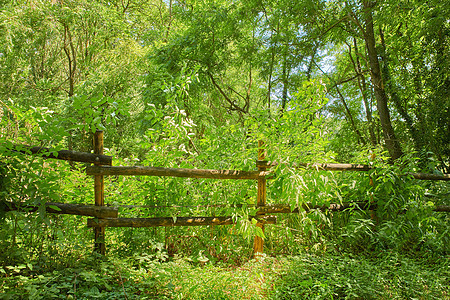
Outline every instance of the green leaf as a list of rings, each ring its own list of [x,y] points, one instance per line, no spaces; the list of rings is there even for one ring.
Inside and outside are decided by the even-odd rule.
[[[264,239],[265,239],[265,235],[262,229],[263,228],[257,227],[256,228],[256,235],[261,238]]]
[[[53,210],[57,211],[61,211],[61,210],[58,206],[54,205],[49,205],[47,206]]]

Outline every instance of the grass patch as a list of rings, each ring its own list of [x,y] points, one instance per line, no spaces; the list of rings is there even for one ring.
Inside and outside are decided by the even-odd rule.
[[[294,257],[290,258],[290,268],[283,273],[272,292],[271,298],[276,299],[449,299],[449,285],[450,281],[449,258],[442,258],[432,262],[422,259],[414,259],[402,257],[397,254],[386,253],[378,258],[369,258],[349,256],[333,256],[321,257],[309,255]]]
[[[168,262],[163,262],[150,255],[141,255],[131,258],[121,259],[112,257],[103,259],[93,256],[87,257],[77,265],[44,272],[34,271],[32,265],[4,267],[1,280],[0,293],[2,299],[449,299],[449,259],[446,257],[431,261],[403,257],[396,254],[387,253],[379,258],[329,255],[321,256],[307,254],[293,257],[264,257],[258,261],[253,260],[237,267],[194,262],[188,258],[178,258]]]

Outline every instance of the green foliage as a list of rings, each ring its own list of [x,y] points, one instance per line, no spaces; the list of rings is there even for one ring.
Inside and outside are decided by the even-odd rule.
[[[153,255],[142,254],[124,259],[107,259],[94,256],[83,256],[81,260],[69,267],[43,272],[36,271],[33,265],[18,265],[5,267],[1,273],[9,276],[3,277],[0,289],[4,299],[115,299],[119,298],[136,299],[336,299],[383,299],[387,298],[400,299],[410,298],[437,299],[445,298],[448,292],[447,284],[449,273],[445,258],[434,260],[415,260],[392,253],[382,252],[379,258],[370,257],[336,256],[318,256],[307,254],[290,258],[284,257],[275,258],[261,257],[259,261],[250,261],[239,267],[232,268],[201,261],[196,262],[189,258],[177,259],[168,263],[162,263]]]
[[[446,281],[449,275],[446,265],[446,258],[429,263],[425,260],[416,261],[394,254],[382,252],[379,258],[375,260],[370,258],[349,256],[327,257],[304,256],[293,258],[292,263],[287,272],[283,272],[280,280],[274,284],[273,299],[390,299],[422,298],[427,299],[441,299],[446,297],[448,292]]]
[[[377,46],[394,124],[406,155],[391,165],[383,150],[381,132],[361,30],[366,24],[358,1],[301,1],[297,3],[282,0],[269,2],[185,1],[98,2],[94,1],[1,2],[0,30],[0,200],[39,207],[36,212],[24,210],[7,212],[2,202],[0,209],[0,268],[2,297],[30,299],[73,298],[84,299],[257,299],[414,298],[435,299],[448,297],[448,271],[445,265],[450,245],[448,214],[432,211],[438,205],[448,205],[448,183],[416,181],[407,173],[423,171],[438,174],[446,169],[447,86],[445,76],[448,25],[445,18],[446,6],[435,1],[400,4],[391,0],[372,7],[377,34],[385,33]],[[108,258],[91,256],[92,232],[85,225],[86,217],[46,215],[44,202],[93,203],[93,179],[85,175],[85,165],[47,160],[7,150],[15,143],[92,152],[92,133],[97,129],[105,129],[105,153],[114,157],[114,165],[243,170],[255,170],[259,139],[265,141],[266,160],[280,162],[267,185],[267,204],[288,204],[298,214],[279,214],[277,224],[265,226],[264,233],[255,223],[257,188],[254,180],[225,180],[112,176],[105,178],[105,203],[119,207],[120,217],[142,217],[231,216],[236,224],[228,226],[149,228],[108,228],[106,238]],[[370,172],[339,173],[295,167],[294,163],[364,163],[373,166]],[[263,257],[259,262],[251,261],[254,236],[264,237],[266,253],[279,258]],[[359,202],[343,212],[302,209],[307,204],[323,206]],[[299,256],[289,260],[280,255]]]
[[[150,277],[145,269],[138,269],[121,261],[101,260],[98,256],[84,257],[83,263],[77,263],[72,267],[41,273],[28,270],[29,274],[22,273],[22,274],[7,278],[3,278],[3,283],[6,284],[2,289],[4,299],[113,299],[131,297],[130,299],[155,299],[155,297],[162,296],[156,299],[166,299],[163,293],[159,293],[158,288],[155,284],[155,279]],[[9,269],[5,268],[15,273],[15,269]],[[158,265],[155,261],[154,265]]]
[[[447,227],[447,216],[441,213],[433,212],[433,207],[437,204],[424,195],[432,190],[439,192],[441,184],[437,184],[417,181],[411,176],[405,175],[409,169],[404,166],[389,165],[376,167],[358,184],[360,188],[350,195],[353,199],[367,199],[368,203],[376,204],[376,211],[369,213],[363,211],[348,215],[345,221],[346,227],[342,234],[346,242],[355,250],[361,251],[390,249],[394,251],[416,253],[420,251],[426,255],[439,255],[448,253],[446,249],[450,244]]]

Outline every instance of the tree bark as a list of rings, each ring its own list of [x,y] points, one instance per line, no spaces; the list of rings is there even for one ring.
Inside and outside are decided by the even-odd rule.
[[[75,48],[73,42],[71,33],[69,28],[67,24],[63,23],[64,31],[64,40],[63,49],[67,57],[68,61],[68,73],[69,87],[68,96],[71,97],[74,95],[74,90],[75,74],[77,70],[77,58]]]
[[[288,95],[288,86],[289,70],[287,64],[288,64],[287,59],[288,61],[287,54],[287,50],[285,50],[285,54],[283,59],[282,72],[282,81],[283,87],[282,94],[281,111],[281,115],[283,114],[286,108]]]
[[[272,81],[272,77],[273,69],[275,58],[275,46],[277,45],[272,45],[271,50],[271,57],[269,69],[268,85],[267,100],[267,105],[270,115],[271,103],[271,99]],[[271,41],[272,39],[273,31],[271,34]]]
[[[358,75],[358,85],[361,92],[362,97],[365,109],[367,121],[368,121],[368,129],[370,137],[371,144],[376,147],[377,141],[374,131],[374,127],[372,115],[372,110],[369,102],[367,98],[368,90],[367,88],[365,76],[364,76],[360,60],[360,55],[357,43],[356,38],[353,38],[355,53],[356,62],[354,64],[355,70]]]
[[[403,155],[399,142],[396,137],[392,126],[389,109],[388,108],[388,100],[382,78],[376,45],[374,32],[372,12],[373,2],[369,0],[363,0],[363,6],[365,17],[365,29],[364,36],[367,49],[371,73],[371,80],[374,87],[374,92],[377,103],[377,108],[385,141],[386,146],[392,160],[396,160]]]
[[[386,51],[386,46],[383,33],[380,28],[380,33],[382,53],[379,53],[383,63],[381,70],[383,79],[386,85],[386,89],[389,94],[392,101],[393,101],[394,105],[398,112],[405,121],[408,129],[411,135],[416,151],[420,152],[423,148],[423,143],[419,132],[414,125],[414,122],[412,118],[408,113],[407,108],[402,105],[402,100],[395,90],[394,86],[393,86],[391,77],[389,61],[389,57]]]
[[[356,134],[358,138],[358,142],[362,145],[365,145],[366,143],[363,136],[357,127],[351,112],[346,102],[344,97],[340,91],[340,90],[337,84],[335,87],[342,102],[346,112],[351,125]]]

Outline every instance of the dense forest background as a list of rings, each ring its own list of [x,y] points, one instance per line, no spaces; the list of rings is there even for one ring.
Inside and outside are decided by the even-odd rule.
[[[239,1],[203,0],[19,1],[0,0],[0,200],[37,206],[50,202],[94,204],[93,179],[85,174],[85,164],[48,160],[11,151],[13,143],[92,153],[94,131],[104,130],[105,153],[114,157],[113,165],[185,168],[255,170],[259,139],[264,141],[269,161],[285,162],[274,169],[275,175],[268,183],[268,203],[301,208],[304,203],[327,205],[331,203],[363,202],[378,205],[375,212],[358,208],[336,213],[318,210],[278,216],[278,224],[267,226],[263,235],[248,217],[255,214],[256,184],[252,181],[226,181],[156,177],[106,177],[105,202],[131,217],[233,216],[237,224],[230,226],[136,229],[112,228],[107,231],[108,258],[100,258],[92,254],[92,233],[82,216],[47,215],[43,208],[35,212],[0,210],[0,258],[1,292],[11,298],[128,298],[226,299],[259,298],[296,299],[316,298],[401,299],[420,296],[424,299],[449,298],[448,250],[450,246],[448,213],[432,211],[437,205],[449,205],[449,181],[419,181],[405,174],[417,172],[441,175],[450,173],[450,6],[444,1],[367,1],[269,1],[259,0]],[[360,163],[374,167],[367,173],[292,169],[292,163]],[[251,261],[254,235],[264,236],[266,261]],[[229,274],[222,266],[239,270],[238,276]],[[260,268],[273,275],[260,279]],[[227,283],[240,288],[226,290]],[[221,280],[211,275],[222,271]],[[296,274],[298,267],[306,273]]]

